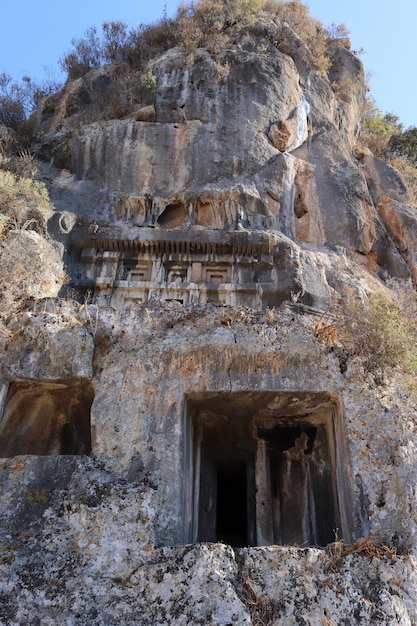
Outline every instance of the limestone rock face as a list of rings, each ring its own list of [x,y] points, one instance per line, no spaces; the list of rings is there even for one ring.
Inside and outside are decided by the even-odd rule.
[[[332,64],[326,77],[316,73],[309,48],[286,24],[274,25],[263,20],[240,35],[229,48],[215,54],[199,48],[191,55],[177,47],[152,60],[143,74],[119,66],[96,69],[47,98],[40,113],[39,167],[56,209],[48,222],[49,236],[61,247],[70,281],[65,299],[46,299],[14,316],[0,340],[0,624],[143,625],[376,624],[417,625],[417,496],[417,439],[415,399],[405,376],[394,368],[381,378],[378,367],[366,369],[360,350],[348,352],[330,305],[350,290],[362,299],[394,278],[417,284],[416,223],[400,174],[355,144],[365,96],[362,63],[339,41],[329,42]]]
[[[130,117],[80,123],[80,108],[75,104],[84,100],[86,85],[81,79],[64,87],[60,102],[53,105],[60,119],[50,113],[51,105],[46,103],[42,122],[45,132],[43,149],[59,166],[67,168],[74,176],[64,187],[59,179],[52,180],[51,192],[57,208],[65,211],[75,201],[77,213],[94,222],[138,227],[137,241],[149,237],[142,229],[149,226],[160,231],[188,233],[194,237],[200,229],[215,230],[279,231],[302,249],[320,246],[329,249],[344,248],[351,261],[364,260],[375,275],[406,278],[415,273],[377,209],[379,194],[401,203],[406,201],[405,187],[398,174],[371,156],[359,159],[355,145],[365,94],[362,65],[356,56],[340,43],[332,42],[332,65],[327,79],[315,74],[306,45],[287,27],[279,31],[264,23],[258,34],[245,34],[235,46],[214,56],[201,49],[188,56],[180,48],[174,48],[150,63],[149,67],[153,80],[153,103],[133,110]],[[89,84],[103,85],[103,70],[96,70]],[[111,84],[112,76],[110,68],[105,70],[106,81]],[[77,198],[84,193],[88,197],[81,204]]]
[[[45,311],[44,315],[32,316],[28,312],[16,327],[19,332],[1,361],[6,368],[23,378],[56,378],[54,379],[77,377],[91,379],[93,371],[92,362],[94,343],[90,332],[81,325],[71,310],[71,305],[65,310],[65,304],[58,305],[53,313]]]
[[[34,394],[14,431],[14,454],[1,460],[0,557],[0,615],[5,624],[25,623],[33,613],[42,621],[64,620],[80,624],[120,623],[131,624],[255,624],[262,618],[274,623],[319,623],[323,616],[337,624],[347,617],[365,626],[376,619],[387,625],[416,623],[416,588],[414,555],[417,544],[417,528],[409,510],[415,510],[416,437],[414,430],[414,406],[398,376],[383,388],[364,378],[359,362],[343,372],[337,357],[315,338],[316,318],[291,305],[274,315],[241,309],[164,304],[129,313],[102,309],[97,328],[92,380],[94,391],[91,409],[91,457],[75,453],[60,454],[54,449],[40,456],[23,436],[25,423],[36,442],[36,405],[45,397],[57,403],[65,388],[74,397],[85,369],[69,373],[47,364],[40,351],[30,373],[13,360],[15,370],[2,378],[4,416],[18,415],[22,394],[41,384],[42,396]],[[369,556],[365,548],[349,555],[339,544],[324,548],[273,545],[233,549],[224,543],[201,541],[196,524],[195,500],[199,488],[196,480],[198,440],[192,434],[198,426],[217,423],[225,437],[237,413],[242,423],[258,424],[258,429],[279,424],[285,437],[294,437],[292,430],[301,420],[310,436],[320,437],[320,423],[329,425],[328,437],[319,444],[328,446],[336,479],[337,525],[347,545],[356,538],[372,536],[374,541],[393,546],[407,556],[381,551]],[[298,443],[292,453],[294,464],[307,457]],[[43,405],[42,433],[54,425],[46,419],[48,403]],[[239,450],[252,435],[238,432]],[[70,395],[55,409],[61,413],[70,401]],[[43,316],[31,323],[47,324]],[[236,441],[228,451],[234,456]],[[8,352],[16,340],[10,338]],[[328,529],[333,538],[333,521]]]
[[[50,297],[55,298],[66,281],[66,275],[64,270],[62,256],[56,246],[33,230],[27,230],[23,229],[12,231],[2,242],[2,256],[0,266],[0,302],[3,312],[13,311],[18,303],[22,304],[25,300],[32,298],[37,299]]]

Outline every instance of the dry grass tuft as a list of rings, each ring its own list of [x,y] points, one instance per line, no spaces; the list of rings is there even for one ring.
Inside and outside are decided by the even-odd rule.
[[[356,540],[353,544],[347,545],[341,540],[338,540],[328,546],[327,549],[330,560],[330,570],[336,573],[339,569],[343,558],[351,554],[359,554],[365,557],[382,559],[383,558],[387,558],[391,560],[395,559],[397,555],[397,551],[395,547],[390,547],[383,543],[375,542],[370,536]]]
[[[277,607],[276,602],[268,598],[259,595],[256,590],[251,580],[248,577],[243,584],[243,600],[251,616],[251,623],[255,626],[271,626],[276,623],[277,613]]]

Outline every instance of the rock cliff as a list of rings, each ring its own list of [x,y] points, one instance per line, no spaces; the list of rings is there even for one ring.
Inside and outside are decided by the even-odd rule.
[[[0,399],[0,444],[2,497],[0,507],[0,619],[2,624],[313,624],[416,624],[417,472],[415,401],[404,374],[393,368],[381,382],[356,353],[342,354],[343,336],[329,342],[329,332],[336,328],[331,308],[351,290],[360,297],[387,287],[391,278],[416,284],[416,213],[407,204],[407,188],[398,172],[356,144],[366,94],[362,64],[341,40],[329,42],[332,64],[326,76],[316,73],[309,49],[288,25],[260,21],[221,51],[171,49],[148,63],[151,86],[137,91],[142,76],[119,64],[96,69],[46,99],[39,113],[39,168],[54,205],[47,231],[61,251],[69,279],[66,298],[44,300],[14,316],[1,340]],[[115,94],[130,106],[121,117],[110,105]]]

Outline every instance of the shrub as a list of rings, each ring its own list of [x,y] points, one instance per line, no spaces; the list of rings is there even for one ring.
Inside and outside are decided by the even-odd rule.
[[[17,132],[24,123],[26,119],[25,109],[22,101],[20,98],[10,94],[4,94],[0,96],[0,123]]]
[[[23,227],[28,221],[32,221],[33,225],[37,225],[42,229],[45,217],[51,208],[48,193],[43,183],[34,180],[30,178],[18,177],[11,172],[0,170],[0,212],[2,216],[3,226],[4,232],[5,220],[10,227],[19,228]]]
[[[402,132],[393,134],[390,139],[388,145],[388,153],[392,156],[407,161],[411,166],[417,167],[417,127],[410,127]]]
[[[417,128],[413,126],[403,131],[403,126],[400,122],[398,117],[392,113],[384,113],[376,107],[373,99],[368,99],[362,124],[362,128],[358,139],[359,143],[366,145],[374,155],[385,160],[402,174],[408,188],[410,205],[417,208]]]
[[[316,70],[325,74],[331,62],[326,54],[328,34],[319,20],[312,18],[309,14],[309,7],[299,0],[200,0],[190,4],[181,3],[174,22],[178,44],[188,49],[200,46],[205,46],[211,51],[217,52],[228,45],[239,30],[250,28],[255,22],[257,18],[262,16],[272,20],[278,25],[286,22],[306,44],[310,50]],[[345,25],[333,26],[333,31],[340,37],[346,37],[347,31]]]
[[[105,119],[120,118],[128,112],[129,108],[127,95],[125,89],[125,76],[123,71],[116,74],[108,74],[99,71],[89,73],[83,77],[82,81],[83,91],[83,104],[81,111],[83,117],[83,121],[90,122],[99,119]]]
[[[7,150],[11,152],[21,148],[26,148],[30,143],[35,133],[36,125],[33,119],[30,115],[34,108],[34,104],[33,97],[35,88],[29,77],[25,76],[20,83],[12,80],[11,76],[3,72],[0,76],[0,124],[9,130]],[[5,144],[1,140],[3,152],[5,148]]]
[[[192,12],[191,7],[188,6],[182,1],[179,5],[174,23],[174,27],[177,44],[184,48],[185,50],[190,52],[198,47],[199,43],[203,40],[204,36],[200,26],[198,26]]]
[[[28,149],[36,134],[37,122],[33,113],[43,97],[59,89],[60,85],[53,79],[46,80],[42,83],[35,82],[28,76],[24,76],[20,82],[13,80],[11,76],[4,72],[0,76],[0,168],[2,165],[1,161],[12,157]]]
[[[370,98],[366,102],[361,131],[358,140],[369,148],[375,156],[385,159],[389,157],[389,143],[393,136],[402,132],[402,125],[399,121],[398,117],[392,113],[384,113],[376,107],[374,101]]]
[[[327,38],[332,40],[337,39],[348,40],[350,33],[348,28],[345,23],[335,24],[337,23],[332,23],[331,25],[325,28],[325,33]]]
[[[114,21],[110,22],[104,22],[102,26],[103,33],[102,52],[102,56],[105,63],[113,63],[118,61],[125,60],[127,37],[127,27],[125,23],[118,21]]]
[[[332,344],[343,364],[351,357],[360,357],[365,371],[373,374],[378,382],[382,382],[387,368],[398,367],[404,372],[416,374],[417,370],[417,294],[411,286],[392,283],[390,288],[369,294],[366,300],[359,299],[349,290],[336,310],[331,322],[324,324],[322,319],[316,326],[316,336]]]
[[[327,44],[328,34],[322,23],[309,15],[309,6],[298,0],[292,0],[288,1],[278,0],[265,0],[263,7],[264,12],[277,24],[286,22],[304,42],[310,50],[316,71],[321,74],[325,74],[330,66],[330,60],[327,54]]]
[[[102,45],[97,33],[96,27],[91,27],[85,33],[83,38],[70,40],[74,49],[58,60],[61,67],[67,73],[69,78],[74,79],[81,77],[94,67],[99,67],[103,62],[103,56]]]
[[[177,35],[174,21],[165,17],[155,23],[146,25],[142,24],[136,29],[132,30],[127,40],[126,49],[126,56],[129,63],[135,67],[141,67],[150,60],[173,47],[178,45]]]
[[[183,2],[179,7],[175,21],[175,26],[178,44],[187,50],[191,50],[197,47],[204,47],[213,53],[219,52],[227,47],[236,33],[243,28],[250,26],[254,21],[262,5],[262,0],[200,0],[187,6]]]
[[[261,14],[273,20],[277,23],[287,22],[291,27],[304,41],[311,51],[316,70],[324,73],[331,64],[326,54],[327,38],[331,35],[337,37],[346,37],[347,31],[345,25],[333,26],[327,33],[320,21],[310,17],[308,6],[299,0],[198,0],[194,2],[180,2],[175,18],[168,18],[166,14],[158,21],[152,24],[142,24],[128,34],[126,25],[121,22],[104,22],[101,36],[94,27],[87,30],[83,38],[72,40],[73,49],[60,60],[60,65],[68,74],[69,78],[79,78],[93,68],[109,62],[126,61],[135,68],[140,68],[154,57],[175,46],[180,46],[189,51],[203,45],[213,52],[217,52],[228,46],[238,31],[250,27]]]
[[[82,38],[70,40],[73,48],[58,60],[61,67],[67,74],[69,79],[74,79],[82,77],[89,71],[106,63],[113,63],[126,60],[128,53],[129,46],[127,30],[127,25],[121,21],[103,22],[101,35],[99,34],[96,27],[92,27],[87,30]]]
[[[203,32],[207,34],[219,32],[223,32],[228,29],[237,26],[241,27],[253,23],[257,13],[262,5],[262,0],[201,0],[192,6],[192,11],[191,15]]]

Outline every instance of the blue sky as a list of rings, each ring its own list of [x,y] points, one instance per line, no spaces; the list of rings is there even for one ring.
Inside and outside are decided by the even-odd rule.
[[[26,73],[40,81],[47,74],[58,75],[58,58],[71,48],[70,39],[81,37],[87,28],[94,25],[100,27],[103,21],[120,20],[131,26],[155,21],[162,16],[165,4],[169,15],[174,14],[180,0],[72,0],[70,4],[63,4],[57,0],[0,0],[1,31],[0,44],[0,71],[7,71],[17,79]],[[386,6],[379,0],[310,0],[308,4],[312,15],[326,24],[345,22],[350,31],[353,49],[363,48],[366,52],[361,56],[366,72],[370,73],[371,92],[378,106],[383,112],[394,112],[405,126],[417,126],[417,81],[415,77],[416,46],[417,0],[396,0]]]

